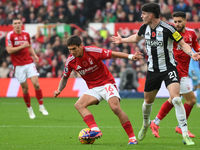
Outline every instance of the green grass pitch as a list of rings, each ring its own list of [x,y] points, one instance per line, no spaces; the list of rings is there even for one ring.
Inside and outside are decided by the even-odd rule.
[[[188,122],[189,130],[196,136],[193,140],[196,144],[193,146],[187,146],[182,143],[182,135],[175,133],[175,129],[177,122],[174,107],[168,115],[160,124],[160,138],[155,138],[152,134],[150,128],[148,131],[146,137],[143,141],[139,141],[139,145],[127,145],[128,141],[128,137],[120,124],[118,119],[111,110],[107,102],[103,100],[99,105],[95,105],[88,107],[93,114],[97,123],[103,134],[102,138],[96,140],[94,144],[90,145],[82,145],[78,140],[78,135],[80,130],[87,127],[83,120],[74,107],[74,104],[78,98],[44,98],[44,103],[46,108],[49,112],[49,116],[43,116],[39,111],[38,101],[33,97],[31,102],[36,116],[34,120],[29,119],[26,107],[22,98],[0,98],[0,150],[89,150],[124,150],[128,149],[141,150],[175,150],[179,149],[184,150],[200,150],[200,109],[195,105],[190,115]],[[121,104],[122,109],[126,112],[133,126],[133,127],[136,138],[142,124],[142,107],[143,99],[122,99]],[[167,99],[156,99],[154,103],[151,115],[151,119],[154,119],[161,105]]]

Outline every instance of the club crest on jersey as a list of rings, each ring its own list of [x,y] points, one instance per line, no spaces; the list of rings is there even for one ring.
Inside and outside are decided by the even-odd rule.
[[[93,63],[92,59],[89,57],[89,59],[88,59],[90,63],[91,66]]]
[[[163,36],[162,32],[160,31],[157,32],[157,37],[159,38]]]

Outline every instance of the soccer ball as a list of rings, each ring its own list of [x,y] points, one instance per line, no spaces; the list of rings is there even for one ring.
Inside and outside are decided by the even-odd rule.
[[[80,142],[82,143],[80,144],[93,144],[95,141],[95,139],[82,139],[82,136],[85,135],[90,132],[90,128],[85,128],[81,130],[78,137]]]

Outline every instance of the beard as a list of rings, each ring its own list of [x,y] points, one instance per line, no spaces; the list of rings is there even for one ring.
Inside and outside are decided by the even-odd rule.
[[[185,27],[184,25],[183,27],[178,30],[178,32],[182,32]]]

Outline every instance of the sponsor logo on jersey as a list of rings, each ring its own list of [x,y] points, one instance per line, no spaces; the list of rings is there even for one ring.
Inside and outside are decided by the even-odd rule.
[[[175,31],[172,35],[175,40],[178,41],[180,40],[182,36],[180,35],[178,31]]]
[[[14,40],[18,40],[17,36],[16,38],[15,36]]]
[[[87,68],[83,70],[78,71],[80,75],[84,75],[90,73],[91,73],[98,69],[98,67],[99,66],[95,65],[94,66]]]
[[[162,41],[154,40],[148,40],[147,38],[146,43],[146,45],[151,46],[162,46],[163,44],[163,42]]]
[[[21,45],[27,41],[15,41],[14,43],[15,47],[17,45]]]

